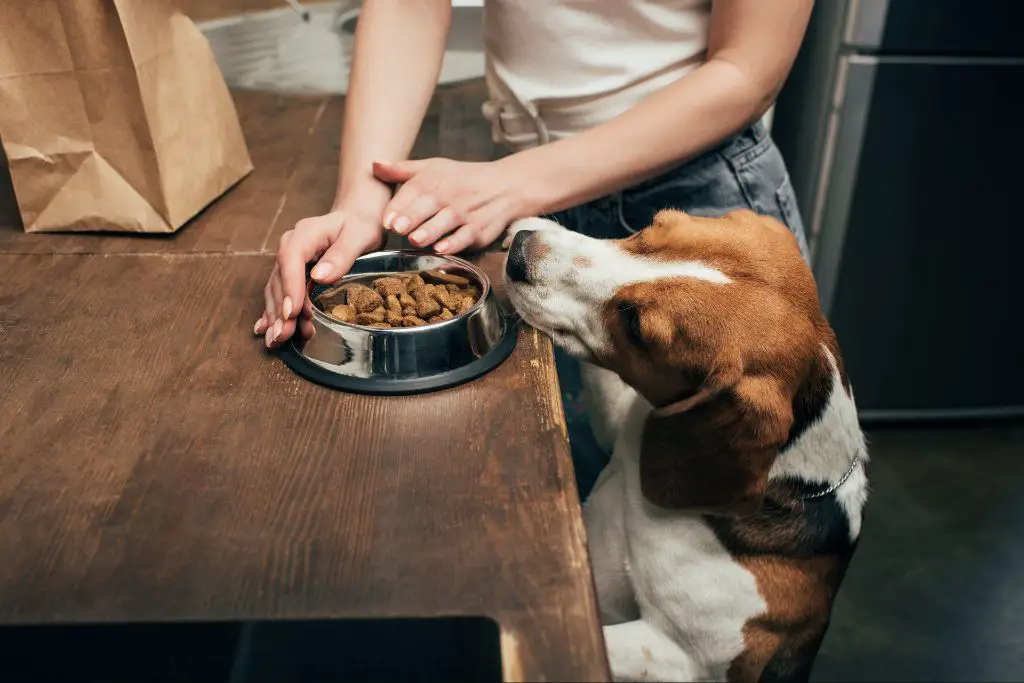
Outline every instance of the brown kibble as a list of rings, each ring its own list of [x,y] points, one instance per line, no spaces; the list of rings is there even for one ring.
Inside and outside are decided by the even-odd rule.
[[[435,300],[424,297],[424,298],[417,302],[416,312],[418,317],[424,319],[437,314],[442,310],[440,304]]]
[[[373,323],[377,323],[384,322],[386,317],[386,311],[382,308],[377,308],[377,309],[368,313],[359,313],[356,317],[356,323],[363,325],[369,325]]]
[[[382,277],[373,281],[373,289],[383,297],[394,295],[396,296],[406,290],[405,284],[398,277]]]
[[[437,287],[430,292],[433,298],[441,307],[451,309],[453,305],[457,305],[457,300],[453,300],[448,290],[442,287]]]
[[[432,279],[448,284],[448,283],[456,285],[465,285],[469,284],[469,280],[467,278],[449,273],[439,270],[428,270],[423,273]]]
[[[479,289],[466,278],[436,270],[420,273],[401,273],[376,277],[372,282],[372,287],[352,281],[331,288],[317,298],[318,305],[334,319],[381,329],[420,326],[439,323],[466,312],[474,306],[479,298]]]
[[[382,307],[384,302],[380,295],[371,289],[362,285],[354,285],[347,291],[348,304],[352,305],[358,313],[368,313]]]
[[[411,294],[425,285],[425,282],[419,274],[414,273],[406,278],[406,289]]]
[[[322,310],[328,310],[337,305],[342,305],[347,303],[346,291],[354,285],[347,283],[335,286],[325,291],[317,297],[316,301]]]
[[[355,321],[357,313],[354,307],[349,305],[342,304],[333,307],[330,311],[330,316],[342,322],[351,323]]]

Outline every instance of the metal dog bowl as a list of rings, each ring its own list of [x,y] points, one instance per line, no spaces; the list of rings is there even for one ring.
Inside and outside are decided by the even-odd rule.
[[[283,362],[299,375],[324,386],[350,392],[370,394],[412,394],[448,388],[474,379],[494,369],[510,355],[516,344],[518,318],[501,310],[485,273],[474,265],[460,258],[414,251],[395,250],[375,252],[360,257],[342,280],[329,286],[313,285],[310,295],[314,300],[327,289],[341,283],[407,272],[437,269],[468,278],[481,292],[480,297],[470,310],[445,321],[418,327],[383,329],[336,321],[314,305],[312,323],[315,333],[308,341],[296,334],[291,343],[283,345],[280,352]]]

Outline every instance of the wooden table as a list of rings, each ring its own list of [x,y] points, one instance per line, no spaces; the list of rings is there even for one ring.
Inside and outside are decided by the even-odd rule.
[[[237,93],[236,101],[257,170],[175,237],[25,235],[14,225],[0,228],[0,623],[7,625],[112,622],[238,622],[469,615],[494,620],[504,680],[608,680],[607,666],[549,340],[525,329],[511,358],[482,380],[437,394],[394,399],[334,393],[298,378],[250,336],[278,236],[298,219],[328,207],[335,181],[342,100]],[[480,87],[475,84],[444,89],[435,99],[414,153],[484,159],[492,153],[486,129],[479,122]],[[500,263],[494,255],[483,261],[493,271]]]

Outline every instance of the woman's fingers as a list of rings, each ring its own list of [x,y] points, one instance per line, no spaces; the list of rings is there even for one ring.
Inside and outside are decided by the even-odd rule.
[[[459,253],[473,244],[476,240],[479,230],[477,226],[472,224],[468,224],[460,227],[451,235],[441,240],[435,245],[435,249],[438,253],[451,254]]]
[[[291,337],[295,330],[297,322],[293,319],[283,320],[279,318],[273,325],[269,327],[264,336],[264,343],[268,349],[273,349],[278,347],[282,343]]]
[[[461,217],[457,211],[451,207],[444,207],[422,225],[410,234],[409,240],[414,246],[421,247],[434,243],[438,239],[459,228],[463,225]]]

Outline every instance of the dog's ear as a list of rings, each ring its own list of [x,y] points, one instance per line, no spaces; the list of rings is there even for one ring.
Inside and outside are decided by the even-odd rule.
[[[744,376],[738,371],[724,373],[717,384],[685,400],[653,410],[643,431],[639,465],[641,490],[646,499],[658,507],[724,515],[739,515],[757,511],[764,501],[768,475],[780,448],[787,441],[793,421],[792,401],[788,391],[778,380],[766,375]]]

